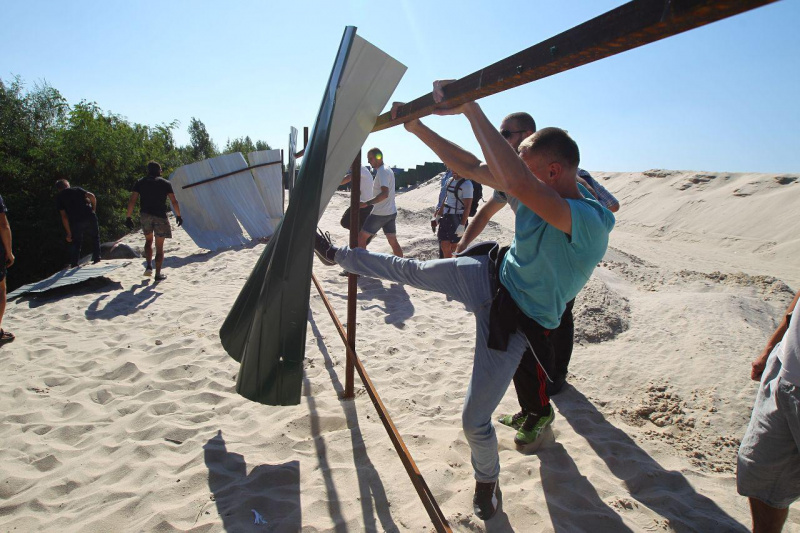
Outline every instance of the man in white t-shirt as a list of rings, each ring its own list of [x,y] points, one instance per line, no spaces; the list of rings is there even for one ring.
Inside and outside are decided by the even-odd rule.
[[[740,494],[749,498],[754,532],[780,532],[787,518],[789,506],[800,497],[800,315],[800,291],[795,296],[780,324],[759,356],[752,362],[751,379],[761,381],[748,427],[739,449],[737,465],[737,489]]]
[[[360,207],[374,206],[366,220],[359,236],[359,247],[366,248],[370,238],[374,236],[382,229],[390,245],[395,256],[403,257],[403,252],[396,238],[396,220],[397,210],[395,202],[395,179],[393,171],[384,164],[383,155],[380,149],[372,147],[367,154],[368,161],[375,171],[371,198],[361,202]]]
[[[360,171],[360,202],[365,202],[373,197],[373,178],[367,167],[362,165]],[[359,208],[359,231],[361,230],[368,216],[372,212],[373,206],[367,206]],[[344,213],[340,222],[342,227],[350,230],[350,208],[348,207]],[[342,186],[350,182],[352,177],[349,169],[341,183]]]

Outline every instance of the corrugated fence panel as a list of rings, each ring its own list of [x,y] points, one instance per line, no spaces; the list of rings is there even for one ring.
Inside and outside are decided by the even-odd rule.
[[[176,197],[180,204],[184,222],[183,227],[196,244],[200,247],[212,250],[244,244],[247,240],[229,205],[218,197],[207,184],[200,185],[186,189],[182,187],[214,177],[214,172],[208,159],[178,168],[170,177]]]
[[[250,170],[247,170],[248,165],[243,155],[237,152],[216,157],[209,160],[215,176],[219,176],[242,169],[242,172],[194,188],[209,187],[217,199],[227,202],[228,207],[234,214],[250,237],[254,239],[269,237],[274,231],[274,227],[267,215],[265,206]]]
[[[351,165],[354,157],[365,141],[375,122],[376,118],[387,104],[388,99],[406,71],[405,66],[356,34],[347,62],[341,85],[347,89],[336,92],[336,112],[332,122],[327,154],[319,215],[319,219],[340,183],[342,177]]]
[[[273,232],[283,215],[283,187],[282,164],[275,164],[252,169],[253,177],[266,209],[266,213],[273,226]],[[247,158],[251,166],[266,163],[281,162],[281,150],[269,150],[248,153]]]

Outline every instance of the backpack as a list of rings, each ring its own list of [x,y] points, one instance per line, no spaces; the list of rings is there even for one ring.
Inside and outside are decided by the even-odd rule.
[[[482,185],[476,181],[470,180],[473,186],[473,196],[469,214],[467,215],[471,217],[475,216],[478,208],[478,202],[483,199],[482,189]],[[466,178],[460,178],[456,185],[454,195],[459,203],[464,207],[464,203],[458,193]]]

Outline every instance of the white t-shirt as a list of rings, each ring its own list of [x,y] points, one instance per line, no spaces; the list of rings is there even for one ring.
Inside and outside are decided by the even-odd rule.
[[[458,185],[460,178],[451,178],[447,185],[447,189],[444,205],[443,214],[463,214],[464,208],[463,201],[467,199],[473,199],[474,189],[471,180],[464,179],[459,188]],[[456,200],[456,189],[458,189],[458,196],[461,201]]]
[[[793,310],[792,318],[780,344],[775,349],[782,365],[780,373],[781,378],[791,383],[796,386],[800,386],[800,299]]]
[[[360,201],[365,202],[373,197],[373,178],[371,174],[366,166],[361,166],[360,175]]]
[[[393,171],[387,167],[385,163],[377,169],[372,189],[372,199],[382,192],[382,187],[388,187],[388,198],[376,204],[375,203],[371,214],[383,216],[395,214],[397,211],[395,201],[395,177]]]

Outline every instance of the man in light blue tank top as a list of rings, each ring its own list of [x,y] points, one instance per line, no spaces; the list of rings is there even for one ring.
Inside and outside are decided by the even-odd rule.
[[[462,417],[463,430],[470,447],[476,483],[472,509],[479,518],[487,520],[496,513],[500,467],[497,438],[492,421],[493,412],[502,399],[526,349],[531,345],[531,331],[535,330],[544,337],[548,328],[556,326],[567,302],[575,297],[605,253],[609,234],[614,224],[613,215],[594,200],[585,198],[576,182],[579,153],[577,145],[563,129],[545,128],[524,141],[519,156],[491,123],[475,102],[443,110],[438,114],[462,114],[469,120],[487,163],[440,136],[414,118],[404,126],[431,148],[450,169],[464,177],[509,193],[520,201],[513,244],[500,264],[487,255],[470,255],[431,261],[419,261],[369,252],[363,249],[334,246],[326,235],[318,233],[314,249],[322,262],[329,265],[338,264],[347,271],[411,285],[420,289],[441,292],[462,303],[476,316],[476,337],[472,376],[467,390]],[[499,322],[493,318],[501,295],[508,296],[500,311],[514,317],[513,321],[501,320],[506,336],[499,342],[494,331]],[[443,82],[434,82],[434,99],[441,103]],[[527,417],[552,421],[552,409],[548,401],[549,415]]]

